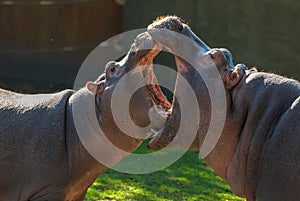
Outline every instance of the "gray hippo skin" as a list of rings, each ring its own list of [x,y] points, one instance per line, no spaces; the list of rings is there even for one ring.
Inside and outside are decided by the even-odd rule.
[[[245,197],[249,201],[300,201],[300,83],[295,80],[286,78],[275,74],[259,72],[255,69],[248,70],[246,66],[242,64],[234,66],[229,51],[225,49],[210,49],[198,38],[182,20],[175,16],[170,16],[159,20],[149,26],[148,30],[152,37],[172,52],[187,52],[191,49],[202,49],[206,53],[200,54],[195,54],[194,60],[210,57],[214,62],[224,84],[227,102],[223,102],[227,110],[226,118],[221,137],[212,151],[204,160],[220,177],[227,181],[235,194],[241,197]],[[200,109],[201,117],[197,138],[191,148],[201,148],[210,123],[211,105],[208,91],[203,80],[187,62],[175,55],[178,72],[187,79],[195,91]],[[168,117],[165,127],[149,142],[148,147],[154,149],[160,149],[167,146],[171,141],[176,139],[180,115],[178,103],[174,100],[172,114]],[[194,47],[183,44],[179,41],[165,34],[161,34],[165,29],[175,31],[195,40]],[[181,84],[177,79],[175,94],[178,88],[182,90]],[[182,142],[177,142],[178,147]]]
[[[95,103],[95,111],[99,124],[106,136],[116,146],[129,153],[135,150],[143,140],[131,137],[120,131],[113,120],[110,106],[111,94],[118,80],[127,72],[139,66],[144,65],[140,72],[141,80],[145,82],[151,78],[152,82],[155,77],[152,71],[152,59],[160,50],[152,50],[156,44],[147,32],[138,35],[127,55],[119,62],[109,62],[106,67],[106,72],[96,82],[88,82],[85,88],[78,91],[67,90],[54,94],[25,95],[0,89],[0,201],[7,201],[61,201],[65,200],[72,201],[82,200],[88,188],[103,171],[107,168],[96,160],[86,151],[77,134],[73,119],[72,106],[75,102],[82,101],[87,96],[93,96]],[[137,91],[131,100],[131,104],[136,109],[131,111],[132,119],[137,125],[149,125],[149,108],[156,108],[159,113],[161,109],[171,107],[164,102],[165,98],[156,85],[150,85]],[[117,163],[121,159],[111,153],[112,165]],[[149,45],[148,51],[143,49],[143,45]],[[141,132],[136,135],[143,135]]]

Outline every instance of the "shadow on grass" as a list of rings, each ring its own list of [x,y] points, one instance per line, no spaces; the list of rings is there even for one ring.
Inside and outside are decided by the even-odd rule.
[[[233,195],[228,185],[212,171],[213,170],[206,166],[203,161],[198,159],[198,151],[188,151],[182,158],[170,166],[162,170],[152,173],[140,175],[134,175],[117,172],[113,170],[108,170],[97,179],[95,183],[91,186],[85,199],[85,201],[115,200],[158,201],[181,200],[201,200],[205,201],[228,200],[234,201],[243,200]],[[138,153],[148,153],[145,143],[135,152]]]

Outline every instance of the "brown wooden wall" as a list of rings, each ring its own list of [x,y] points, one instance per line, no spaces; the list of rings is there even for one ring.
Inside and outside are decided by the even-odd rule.
[[[27,83],[35,85],[51,86],[72,87],[72,85],[78,70],[85,57],[100,43],[122,31],[123,17],[123,7],[119,5],[113,0],[65,0],[47,1],[31,0],[23,1],[12,0],[12,1],[0,1],[0,83],[12,83],[7,88],[22,88],[22,86],[18,86],[14,83]]]

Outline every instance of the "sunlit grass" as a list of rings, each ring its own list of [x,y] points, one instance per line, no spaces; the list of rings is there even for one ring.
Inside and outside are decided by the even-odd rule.
[[[198,159],[198,152],[194,151],[189,151],[178,161],[169,167],[154,173],[139,175],[134,175],[117,172],[113,170],[108,170],[98,178],[88,191],[85,201],[119,201],[123,200],[130,201],[171,201],[175,200],[182,201],[194,201],[192,200],[215,201],[219,200],[222,201],[241,201],[245,200],[234,196],[227,184],[213,172],[213,170],[206,166],[203,161]],[[149,152],[144,145],[135,152],[140,153],[145,153]]]

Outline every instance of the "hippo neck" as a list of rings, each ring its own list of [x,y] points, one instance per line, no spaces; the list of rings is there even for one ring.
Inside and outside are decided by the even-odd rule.
[[[226,90],[227,110],[226,118],[224,123],[224,127],[219,139],[216,145],[212,151],[208,156],[203,159],[211,168],[213,168],[217,175],[226,180],[226,172],[228,165],[234,154],[237,144],[238,144],[239,134],[243,128],[244,124],[244,120],[247,114],[247,107],[236,107],[237,103],[236,99],[237,91],[241,90],[245,83],[246,75],[241,79],[240,83],[235,86],[231,91]],[[240,101],[246,103],[247,96],[240,96],[245,99]],[[200,144],[203,140],[205,136],[199,136]]]
[[[95,95],[91,94],[85,87],[74,94],[70,99],[70,107],[72,111],[72,118],[76,132],[72,134],[77,136],[77,138],[82,146],[80,147],[81,151],[86,152],[103,164],[107,167],[112,167],[121,160],[125,156],[113,152],[108,147],[120,139],[117,138],[121,136],[120,132],[114,124],[113,125],[112,115],[108,114],[110,110],[106,109],[103,109],[101,103],[96,99]],[[126,143],[126,141],[121,141],[121,143]],[[100,160],[104,157],[104,161]],[[102,107],[97,109],[96,107]]]
[[[87,89],[83,88],[70,97],[67,107],[66,138],[65,147],[66,145],[67,159],[67,163],[68,181],[65,181],[73,184],[72,189],[66,189],[66,191],[72,191],[81,192],[86,190],[107,167],[112,167],[122,159],[126,154],[126,156],[138,146],[142,141],[134,139],[130,141],[127,139],[130,137],[122,133],[111,123],[110,119],[111,115],[107,114],[107,109],[104,114],[100,101],[96,100],[95,95],[89,93]],[[110,144],[110,140],[112,143],[116,142],[128,145],[122,150],[127,150],[121,153],[108,148],[106,145]],[[130,144],[131,148],[129,152],[128,144]],[[106,114],[106,118],[102,116]],[[119,150],[123,148],[122,146]]]
[[[266,138],[270,138],[277,123],[296,98],[300,96],[300,85],[292,81],[283,77],[277,75],[265,73],[252,73],[242,81],[240,86],[229,93],[232,104],[231,108],[228,112],[224,128],[220,139],[213,153],[205,159],[209,166],[211,166],[223,179],[227,180],[234,193],[242,197],[246,197],[250,200],[254,200],[256,188],[256,181],[258,173],[259,161],[261,157],[264,143]]]
[[[229,164],[226,176],[231,188],[239,193],[243,193],[246,197],[253,198],[255,195],[256,185],[256,181],[258,173],[259,160],[262,158],[262,150],[266,139],[271,138],[274,130],[276,128],[277,124],[296,98],[300,96],[300,86],[298,82],[277,75],[265,73],[252,73],[247,79],[247,84],[244,91],[248,91],[248,108],[247,117],[242,131],[240,135],[240,139],[234,156]]]
[[[81,139],[84,134],[79,134],[81,125],[76,125],[80,119],[82,121],[83,125],[87,127],[92,127],[87,122],[89,118],[94,118],[86,112],[86,106],[89,106],[85,103],[88,99],[91,100],[93,95],[87,91],[84,87],[71,96],[69,102],[67,106],[67,117],[66,138],[66,147],[68,160],[68,164],[69,172],[74,173],[76,177],[80,175],[82,176],[88,174],[87,178],[91,178],[90,179],[91,184],[99,175],[99,174],[107,168],[101,164],[88,152],[86,148],[83,144]],[[80,106],[80,108],[73,107],[75,105]],[[95,115],[95,109],[94,112]]]

